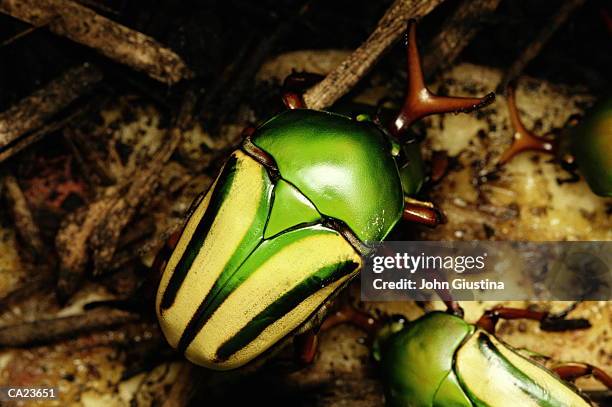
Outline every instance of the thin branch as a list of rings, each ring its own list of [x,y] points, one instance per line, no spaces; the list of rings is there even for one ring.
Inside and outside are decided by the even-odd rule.
[[[4,178],[4,188],[15,225],[16,232],[19,234],[22,243],[29,252],[33,260],[47,259],[45,255],[47,251],[46,247],[41,238],[41,234],[28,205],[27,201],[15,177],[9,175]]]
[[[499,85],[498,89],[503,90],[507,88],[508,84],[520,75],[527,66],[540,52],[560,27],[565,23],[572,13],[584,4],[586,0],[566,0],[549,21],[545,22],[537,35],[529,45],[528,45],[505,73]]]
[[[406,29],[406,20],[413,18],[420,18],[427,14],[444,0],[421,1],[417,0],[396,0],[389,8],[367,40],[321,82],[310,89],[303,95],[306,106],[312,109],[323,109],[330,106],[347,93],[366,75],[384,52],[388,50]]]
[[[0,329],[0,347],[17,347],[32,346],[51,342],[66,338],[73,337],[84,332],[103,329],[129,322],[136,321],[139,317],[135,314],[117,310],[97,309],[79,315],[29,322],[4,327]]]
[[[109,58],[137,70],[144,72],[155,79],[168,84],[173,84],[183,79],[191,78],[193,74],[182,59],[175,52],[159,43],[151,37],[117,23],[96,13],[92,10],[77,3],[67,0],[5,0],[0,3],[0,11],[15,18],[36,26],[47,24],[51,32],[94,49]]]
[[[306,1],[299,9],[290,16],[283,20],[281,24],[268,35],[262,38],[257,38],[251,39],[251,43],[255,42],[256,47],[252,47],[252,44],[248,44],[248,49],[255,48],[247,58],[237,58],[236,63],[231,69],[237,69],[237,65],[241,66],[240,71],[230,75],[227,81],[219,81],[203,107],[208,111],[212,110],[212,114],[208,114],[211,129],[216,129],[219,124],[222,123],[227,115],[232,113],[240,103],[244,97],[245,93],[253,83],[253,79],[264,61],[275,48],[278,41],[286,37],[296,25],[298,19],[304,16],[310,9],[311,1]],[[217,99],[215,104],[215,99],[222,92],[222,97]]]
[[[111,185],[115,183],[116,179],[100,157],[98,152],[93,148],[86,137],[71,126],[64,129],[63,134],[65,140],[83,171],[87,178],[94,176],[98,177],[102,185]],[[88,182],[93,181],[88,178]]]
[[[444,69],[449,66],[459,55],[463,49],[467,46],[482,27],[482,25],[479,21],[482,17],[494,12],[501,0],[464,0],[453,13],[444,23],[441,27],[436,37],[432,39],[427,48],[427,53],[423,60],[423,71],[427,77],[431,77],[435,71]]]
[[[57,130],[57,126],[52,124],[46,129],[36,132],[39,128],[65,108],[88,91],[102,79],[102,73],[97,69],[87,63],[78,67],[71,69],[49,83],[4,112],[0,113],[0,162],[7,158],[51,131]],[[58,123],[63,123],[62,119]]]
[[[0,43],[0,48],[3,47],[7,46],[18,40],[31,34],[47,25],[45,24],[46,25],[38,26],[32,26],[7,39]]]
[[[52,290],[56,283],[56,278],[52,270],[45,268],[37,268],[36,270],[28,269],[29,274],[25,280],[17,287],[2,297],[0,297],[0,315],[12,308],[14,306],[46,290]]]

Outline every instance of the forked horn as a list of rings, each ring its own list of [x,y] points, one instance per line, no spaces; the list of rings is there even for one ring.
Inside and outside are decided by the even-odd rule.
[[[495,96],[492,92],[481,98],[439,96],[432,93],[426,86],[422,70],[420,58],[416,41],[416,20],[409,20],[406,35],[408,84],[404,104],[397,117],[390,127],[389,131],[397,140],[401,140],[413,123],[426,116],[433,114],[452,112],[457,113],[468,113],[494,102]]]
[[[525,151],[540,151],[552,154],[556,151],[557,146],[554,142],[537,136],[526,128],[520,118],[516,104],[514,88],[510,85],[507,89],[507,96],[510,121],[515,133],[513,141],[511,145],[502,155],[499,160],[498,164],[503,165],[519,154]]]

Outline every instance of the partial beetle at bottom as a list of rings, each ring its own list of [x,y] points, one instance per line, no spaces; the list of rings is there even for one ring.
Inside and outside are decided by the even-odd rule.
[[[550,370],[497,338],[494,329],[500,319],[527,319],[539,321],[542,331],[560,331],[590,328],[588,320],[566,318],[574,306],[559,314],[523,309],[498,307],[486,312],[475,324],[468,323],[461,317],[462,311],[457,303],[451,302],[448,312],[436,311],[430,312],[413,321],[397,315],[382,319],[377,318],[351,307],[344,307],[328,318],[322,326],[326,330],[341,323],[352,323],[369,333],[373,357],[377,362],[385,393],[385,405],[397,407],[525,407],[532,406],[571,407],[592,406],[591,401],[568,381],[584,376],[592,376],[608,388],[612,390],[612,378],[603,369],[584,363],[559,363]]]

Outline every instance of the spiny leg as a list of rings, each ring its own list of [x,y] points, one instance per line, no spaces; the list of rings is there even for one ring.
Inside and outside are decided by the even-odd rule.
[[[499,160],[499,165],[503,165],[519,154],[525,151],[540,151],[553,154],[557,147],[554,142],[537,136],[526,128],[521,120],[516,104],[514,87],[510,86],[507,89],[507,96],[509,113],[511,124],[515,132],[513,141],[511,145],[502,155]]]
[[[578,378],[587,376],[591,376],[603,384],[609,389],[612,389],[612,377],[600,368],[586,363],[571,362],[558,365],[551,369],[560,376],[562,380],[573,381]]]
[[[540,322],[540,328],[544,331],[565,331],[591,328],[591,324],[587,319],[581,318],[576,318],[570,319],[566,318],[569,313],[576,308],[578,302],[576,302],[562,312],[553,314],[546,311],[537,311],[526,309],[503,307],[497,307],[485,312],[477,322],[476,325],[494,335],[497,323],[501,319],[509,320],[522,319],[526,319]]]
[[[457,113],[464,112],[470,112],[487,105],[493,101],[495,97],[493,93],[489,93],[484,97],[480,98],[458,97],[448,97],[435,95],[428,89],[424,81],[420,58],[416,41],[416,24],[415,20],[409,20],[406,37],[408,63],[407,67],[408,81],[407,92],[403,106],[397,117],[390,127],[390,132],[396,139],[401,140],[405,135],[412,124],[418,120],[431,114],[453,112]]]

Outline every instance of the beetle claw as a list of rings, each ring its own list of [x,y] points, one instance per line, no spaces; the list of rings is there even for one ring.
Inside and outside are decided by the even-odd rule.
[[[425,83],[419,54],[416,42],[416,24],[415,20],[409,20],[406,36],[408,63],[407,67],[408,77],[408,86],[404,104],[397,117],[391,125],[390,132],[398,140],[402,139],[405,134],[413,123],[422,118],[432,114],[453,112],[458,113],[467,113],[485,106],[493,102],[495,98],[494,92],[480,98],[440,96],[433,94],[427,87]]]

